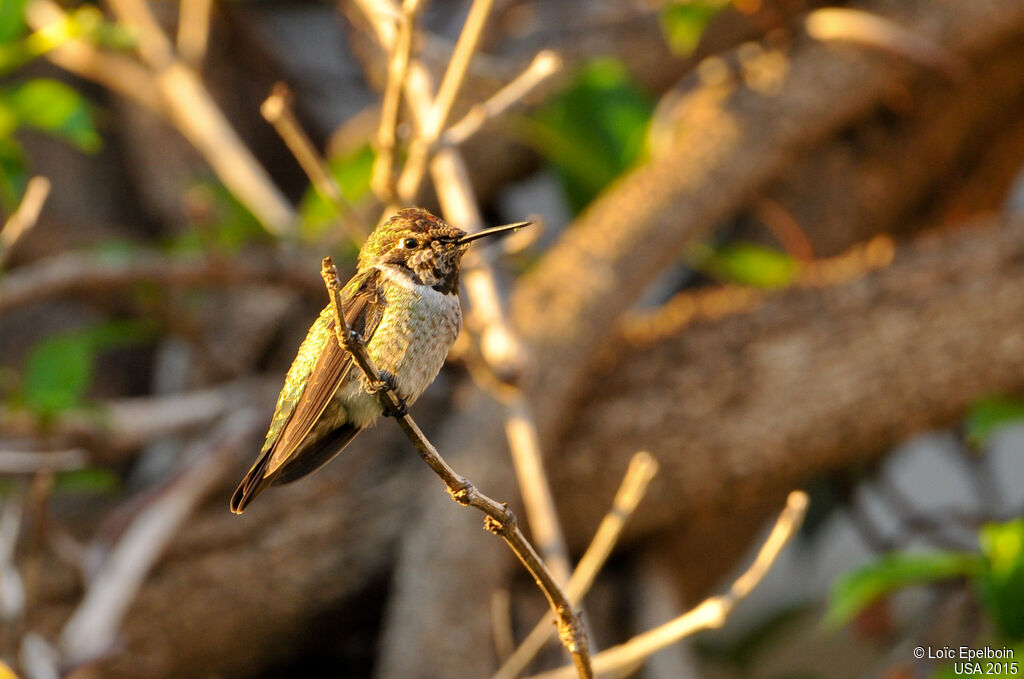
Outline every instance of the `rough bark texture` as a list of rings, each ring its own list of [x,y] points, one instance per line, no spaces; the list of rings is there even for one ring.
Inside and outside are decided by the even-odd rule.
[[[847,128],[824,145],[805,156],[761,194],[782,206],[804,230],[818,256],[830,256],[878,233],[911,233],[921,226],[917,213],[927,209],[936,196],[961,183],[988,150],[1005,147],[1007,130],[1019,117],[1024,101],[1024,80],[1016,76],[1024,59],[1024,39],[1009,40],[1003,48],[974,60],[972,73],[957,83],[938,76],[923,79],[921,86],[894,96],[865,120]],[[947,207],[945,211],[929,214],[932,226],[958,216]],[[999,196],[1005,195],[1006,183],[991,176],[985,178]],[[992,205],[974,207],[992,209]],[[1009,168],[1008,177],[1016,170]]]
[[[750,312],[687,327],[685,331],[628,346],[610,367],[590,379],[588,395],[550,466],[566,523],[578,542],[601,508],[592,489],[613,487],[618,471],[635,449],[649,449],[663,464],[635,521],[633,530],[700,532],[699,523],[716,521],[721,513],[743,515],[750,506],[760,507],[823,472],[867,462],[912,433],[955,423],[969,403],[984,395],[1024,388],[1024,330],[1018,321],[1024,311],[1024,220],[1004,224],[997,222],[942,235],[933,234],[902,250],[891,267],[836,288],[794,290],[779,295]]]
[[[389,426],[380,432],[368,432],[346,452],[344,462],[302,483],[268,492],[240,518],[227,512],[228,487],[205,508],[175,542],[134,603],[123,629],[123,648],[108,661],[97,665],[89,676],[114,677],[251,676],[272,663],[318,646],[328,629],[317,630],[317,620],[331,620],[330,632],[338,646],[345,646],[340,636],[367,624],[372,630],[375,608],[351,607],[347,624],[330,615],[346,602],[358,602],[359,593],[379,585],[388,572],[395,539],[409,514],[411,502],[428,482],[428,470],[412,465],[401,433]]]
[[[848,46],[829,46],[806,41],[790,55],[788,72],[777,94],[764,95],[745,88],[719,84],[697,87],[691,96],[691,111],[682,118],[674,149],[624,177],[593,204],[517,289],[512,304],[516,323],[536,351],[538,362],[533,389],[543,431],[555,431],[563,411],[557,406],[579,393],[579,379],[606,336],[612,320],[636,300],[690,240],[710,229],[739,208],[805,150],[876,107],[894,83],[906,82],[916,70],[892,56],[888,58]],[[1024,5],[1000,0],[961,2],[879,2],[864,6],[970,61],[1020,34],[1024,21]],[[545,320],[555,313],[562,322],[555,324]]]

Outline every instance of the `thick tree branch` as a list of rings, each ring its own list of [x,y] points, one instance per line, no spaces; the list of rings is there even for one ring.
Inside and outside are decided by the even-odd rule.
[[[672,144],[653,161],[631,172],[595,201],[515,291],[512,307],[515,323],[539,359],[531,388],[544,436],[555,430],[564,412],[560,406],[580,390],[580,379],[608,334],[608,317],[616,317],[639,297],[690,240],[702,234],[745,205],[755,193],[793,161],[794,157],[878,105],[896,82],[907,82],[917,71],[905,61],[884,58],[863,48],[827,46],[808,39],[799,44],[786,58],[779,91],[768,94],[737,85],[728,76],[694,86],[687,94],[688,103]],[[1012,0],[957,0],[939,5],[927,0],[877,2],[877,12],[932,43],[940,44],[959,58],[968,59],[1018,35],[1024,26],[1024,5]],[[554,313],[564,322],[556,324],[544,321]]]
[[[576,542],[585,538],[587,518],[596,508],[591,492],[616,482],[608,471],[626,463],[625,445],[658,450],[662,471],[634,524],[648,531],[682,525],[695,535],[703,524],[753,508],[826,471],[866,462],[913,433],[955,423],[972,401],[983,395],[1024,388],[1024,331],[1016,321],[1024,311],[1024,222],[996,222],[930,235],[897,250],[892,265],[838,286],[789,290],[718,315],[710,314],[678,325],[636,324],[615,357],[589,377],[590,390],[564,440],[563,455],[551,467],[554,483],[563,490],[559,505]]]

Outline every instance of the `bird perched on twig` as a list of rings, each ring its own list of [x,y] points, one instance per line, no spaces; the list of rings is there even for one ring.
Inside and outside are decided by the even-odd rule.
[[[458,293],[461,260],[470,243],[479,238],[520,228],[531,222],[514,223],[470,234],[450,225],[422,208],[402,209],[372,232],[359,253],[357,272],[343,288],[341,310],[350,329],[360,334],[370,357],[386,383],[396,391],[403,404],[412,404],[435,378],[460,331],[462,314]],[[385,412],[377,393],[383,386],[370,384],[348,351],[338,343],[332,307],[328,304],[310,328],[288,372],[261,453],[232,496],[231,511],[241,513],[264,488],[297,480],[329,462],[364,428],[374,423]]]

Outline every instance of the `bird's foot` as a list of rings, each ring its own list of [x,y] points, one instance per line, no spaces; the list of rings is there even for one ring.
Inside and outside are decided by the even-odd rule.
[[[396,387],[394,375],[386,371],[380,371],[380,381],[370,383],[368,391],[374,395],[383,391],[390,391],[395,397],[398,402],[397,407],[384,406],[384,415],[397,418],[404,417],[408,412],[405,400],[399,395]]]

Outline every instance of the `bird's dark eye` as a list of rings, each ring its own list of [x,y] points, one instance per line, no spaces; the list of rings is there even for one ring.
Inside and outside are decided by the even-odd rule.
[[[405,249],[415,249],[420,243],[414,238],[406,238],[402,244]]]

